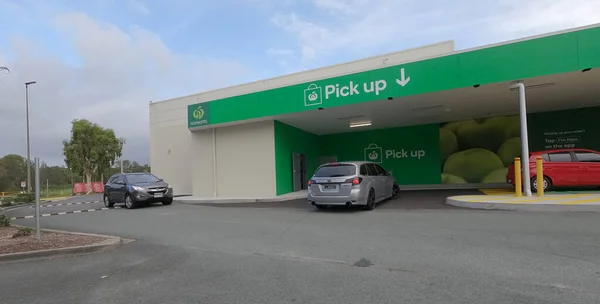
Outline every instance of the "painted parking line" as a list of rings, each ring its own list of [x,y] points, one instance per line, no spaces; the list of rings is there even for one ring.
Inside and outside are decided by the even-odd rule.
[[[567,200],[589,198],[597,197],[596,196],[580,194],[549,195],[541,197],[534,196],[530,197],[517,197],[513,194],[514,195],[492,195],[486,196],[479,195],[459,196],[467,201],[478,202],[478,201],[495,202],[527,201],[531,202],[542,201],[552,201]]]
[[[514,194],[515,192],[513,189],[512,191],[509,189],[479,189],[479,191],[486,195],[499,195],[510,194]]]
[[[600,191],[588,190],[561,190],[559,191],[545,191],[545,195],[573,195],[577,194],[584,195],[599,195]],[[486,195],[514,195],[516,194],[514,189],[477,189],[481,192]],[[535,190],[534,193],[535,195]]]
[[[600,205],[600,195],[570,194],[572,195],[552,195],[540,197],[532,196],[534,197],[527,197],[503,196],[499,195],[493,196],[488,195],[472,196],[457,196],[456,198],[466,202],[475,203],[484,203],[507,204],[543,204],[566,205]]]
[[[40,207],[50,207],[65,206],[76,205],[80,205],[96,203],[100,203],[103,201],[96,200],[96,201],[78,202],[65,203],[49,204],[40,205]],[[35,206],[30,206],[30,208],[35,208]]]
[[[600,197],[595,197],[597,198],[583,199],[575,200],[561,203],[561,204],[565,205],[569,205],[588,204],[600,204]]]
[[[561,200],[525,200],[503,201],[497,201],[494,203],[517,204],[546,204],[565,205],[569,205],[588,204],[592,205],[600,203],[600,198],[596,197],[581,197],[577,198],[573,198]]]
[[[123,207],[117,206],[116,206],[112,208],[105,208],[107,207],[102,208],[92,209],[83,210],[79,210],[63,212],[50,213],[46,214],[42,214],[39,216],[43,217],[46,217],[60,215],[83,213],[89,212],[102,211],[113,209],[120,209]],[[13,217],[9,220],[25,219],[35,218],[35,215],[29,215],[27,216]]]

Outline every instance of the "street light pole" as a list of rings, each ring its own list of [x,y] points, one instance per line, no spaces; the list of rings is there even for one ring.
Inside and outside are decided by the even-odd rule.
[[[30,148],[30,141],[29,120],[29,98],[28,89],[29,85],[36,84],[36,82],[35,81],[25,82],[26,94],[26,118],[27,140],[27,185],[28,193],[31,193],[31,169]]]

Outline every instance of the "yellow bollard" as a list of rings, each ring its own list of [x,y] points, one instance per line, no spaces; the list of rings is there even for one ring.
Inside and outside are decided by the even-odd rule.
[[[543,158],[539,155],[536,159],[536,175],[537,187],[536,192],[538,197],[540,197],[544,196],[544,185],[543,164]]]
[[[514,161],[514,169],[515,175],[514,177],[515,181],[515,185],[516,197],[521,197],[522,195],[522,186],[521,167],[521,162],[520,158],[515,158]]]

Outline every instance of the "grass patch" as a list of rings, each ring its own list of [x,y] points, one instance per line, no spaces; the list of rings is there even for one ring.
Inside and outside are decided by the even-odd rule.
[[[72,196],[72,187],[68,186],[61,186],[63,187],[58,187],[40,188],[40,198],[45,199],[59,197]],[[31,202],[35,201],[35,193],[28,194],[23,192],[3,192],[4,196],[0,196],[0,202],[5,201],[17,202],[21,203],[23,200],[27,200],[28,197],[32,197]]]
[[[58,188],[40,189],[40,197],[43,198],[49,198],[58,197],[71,196],[72,194],[72,187],[56,187]]]

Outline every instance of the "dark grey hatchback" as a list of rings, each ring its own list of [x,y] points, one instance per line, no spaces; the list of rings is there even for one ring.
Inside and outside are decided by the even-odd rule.
[[[143,204],[148,204],[160,202],[164,205],[170,205],[173,201],[173,190],[171,186],[161,179],[149,173],[122,173],[116,174],[110,177],[104,187],[104,195],[103,197],[104,205],[109,208],[113,207],[115,203],[124,203],[126,208],[131,209],[135,208]]]

